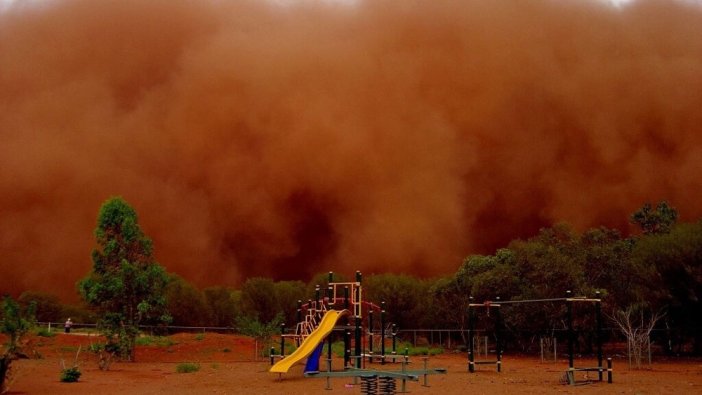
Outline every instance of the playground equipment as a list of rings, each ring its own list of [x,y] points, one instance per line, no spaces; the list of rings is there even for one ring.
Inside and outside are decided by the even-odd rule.
[[[501,322],[499,297],[496,298],[496,303],[488,301],[481,304],[473,303],[473,297],[469,297],[470,301],[468,309],[468,354],[469,362],[468,366],[469,372],[474,373],[476,364],[495,364],[497,372],[501,372],[501,365],[502,353],[500,339]],[[495,352],[496,356],[496,360],[485,360],[475,361],[475,326],[476,320],[475,313],[477,308],[485,308],[486,316],[490,316],[491,310],[494,317],[494,335],[496,343]],[[486,355],[487,353],[487,344],[486,346]]]
[[[468,350],[468,356],[469,360],[468,367],[469,372],[474,373],[476,364],[495,364],[497,372],[501,372],[502,354],[500,333],[502,329],[502,321],[500,309],[503,305],[527,303],[560,302],[565,302],[566,306],[567,337],[568,347],[568,369],[565,374],[566,380],[569,384],[574,385],[578,383],[575,376],[576,372],[598,371],[598,381],[602,381],[605,369],[603,365],[602,338],[603,340],[600,291],[596,292],[595,298],[579,297],[573,297],[570,291],[566,291],[566,298],[535,299],[526,300],[500,301],[499,297],[494,301],[487,301],[483,303],[474,303],[471,296],[468,311],[469,341]],[[573,324],[573,303],[593,303],[596,323],[597,367],[574,367],[574,350],[575,330]],[[475,361],[474,357],[475,309],[484,308],[487,315],[492,311],[494,315],[494,333],[496,344],[496,360],[480,361]],[[612,359],[607,357],[607,383],[612,383]]]
[[[293,353],[282,359],[271,367],[270,372],[277,373],[286,373],[292,365],[313,353],[333,329],[339,319],[343,316],[349,313],[348,310],[328,310],[315,330],[310,333]]]
[[[380,314],[380,328],[378,332],[374,330],[373,310],[369,308],[367,330],[369,347],[368,352],[362,355],[367,358],[369,363],[378,362],[384,365],[388,359],[393,362],[404,357],[397,354],[397,335],[399,331],[397,327],[394,323],[387,324],[385,318],[386,312],[384,300],[379,308]],[[386,343],[385,341],[389,336],[392,340],[392,347],[390,355],[386,353]],[[375,354],[374,351],[375,338],[380,346],[380,354]],[[370,304],[371,307],[377,307],[376,305]]]
[[[329,284],[324,297],[319,287],[315,288],[315,300],[311,300],[305,305],[298,301],[298,321],[294,334],[285,334],[285,325],[281,325],[281,353],[276,356],[271,348],[271,373],[285,374],[295,364],[308,357],[304,372],[306,377],[325,377],[327,381],[327,389],[330,389],[330,377],[354,377],[354,385],[357,379],[362,379],[362,393],[374,393],[379,388],[388,393],[394,393],[396,379],[401,379],[403,392],[407,381],[418,381],[420,376],[424,376],[424,385],[427,385],[427,376],[433,374],[446,374],[446,369],[428,369],[426,359],[422,370],[408,370],[409,359],[408,355],[397,355],[396,350],[397,327],[393,324],[385,325],[385,302],[378,306],[362,300],[361,272],[356,271],[356,282],[333,282],[333,273],[329,272]],[[335,330],[343,331],[344,345],[344,371],[332,371],[332,335]],[[382,365],[388,360],[396,361],[401,359],[401,371],[382,371],[362,368],[366,357],[369,364],[379,359]],[[380,312],[380,339],[381,351],[379,355],[373,353],[373,338],[375,334],[373,326],[373,310]],[[369,311],[366,330],[369,337],[370,349],[367,353],[363,353],[363,306]],[[319,364],[325,340],[327,340],[327,371],[320,371]],[[289,355],[285,355],[285,339],[291,339],[297,344],[297,349]],[[385,344],[387,333],[389,327],[392,338],[392,354],[386,354]],[[353,329],[353,354],[350,348]]]

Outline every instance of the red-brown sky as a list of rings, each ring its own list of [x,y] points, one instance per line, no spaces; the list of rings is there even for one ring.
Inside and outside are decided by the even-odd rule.
[[[120,194],[137,209],[143,229],[154,241],[158,262],[198,285],[234,285],[253,275],[308,279],[313,272],[400,272],[429,275],[453,273],[466,255],[491,252],[514,238],[531,236],[541,227],[564,221],[580,229],[602,225],[627,229],[627,216],[644,202],[666,199],[679,209],[684,220],[702,217],[702,12],[699,6],[667,0],[640,0],[619,9],[594,0],[472,1],[370,0],[354,4],[302,1],[274,7],[260,1],[108,0],[52,0],[41,2],[16,2],[0,14],[0,291],[13,293],[32,288],[75,299],[75,282],[90,270],[96,217],[102,201]]]

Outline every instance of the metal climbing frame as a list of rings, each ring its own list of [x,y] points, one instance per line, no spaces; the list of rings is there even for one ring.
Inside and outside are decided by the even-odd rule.
[[[495,364],[497,373],[501,371],[501,365],[502,355],[500,334],[501,330],[501,321],[499,297],[495,303],[489,301],[482,303],[473,303],[473,297],[469,297],[470,302],[468,309],[468,337],[469,341],[468,354],[469,361],[468,366],[469,373],[475,373],[475,364]],[[494,318],[494,332],[496,343],[495,351],[496,355],[496,360],[488,360],[476,361],[474,353],[475,347],[474,341],[475,335],[475,321],[476,323],[475,310],[479,308],[484,308],[488,317],[493,310]]]

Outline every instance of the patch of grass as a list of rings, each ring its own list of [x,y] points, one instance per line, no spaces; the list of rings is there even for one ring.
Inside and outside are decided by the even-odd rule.
[[[441,354],[445,351],[441,348],[423,347],[415,347],[408,350],[410,356],[416,356],[420,355],[425,356],[432,356],[440,354]],[[404,350],[403,348],[403,352],[404,354]]]
[[[71,333],[83,333],[87,334],[100,335],[100,331],[96,330],[94,327],[90,327],[78,328],[73,327],[71,330]]]
[[[36,335],[40,337],[52,337],[56,336],[56,333],[52,332],[47,328],[43,327],[40,327],[36,329]]]
[[[196,363],[181,363],[176,366],[176,372],[179,373],[189,373],[196,372],[200,370],[200,365]]]
[[[288,355],[289,355],[294,352],[297,348],[297,347],[294,342],[285,340],[285,354]]]
[[[199,333],[195,336],[195,340],[200,341],[204,340],[205,336],[205,334],[203,333]]]
[[[227,348],[225,348],[221,351],[227,353],[231,352],[231,349]]]
[[[61,373],[60,381],[63,382],[77,382],[81,375],[81,373],[78,367],[70,367],[72,368],[67,368],[62,370]]]
[[[145,336],[143,337],[137,337],[135,340],[135,344],[138,346],[148,346],[153,345],[153,337],[149,336]]]
[[[405,355],[406,351],[408,356],[433,356],[445,353],[443,348],[424,346],[414,346],[409,342],[400,342],[396,347],[396,354],[401,355]],[[392,347],[386,343],[385,351],[387,355],[392,353]],[[380,355],[380,345],[377,345],[374,349],[374,353],[377,355]],[[339,348],[343,349],[343,342]],[[340,355],[343,356],[343,353]]]
[[[168,337],[162,336],[141,336],[136,339],[135,344],[141,346],[147,346],[154,345],[160,347],[169,347],[178,343]]]
[[[338,341],[333,343],[332,344],[332,353],[338,357],[343,358],[345,353],[343,341]],[[323,350],[323,354],[327,352],[327,347],[328,347],[325,343],[325,349]]]
[[[79,347],[75,346],[62,346],[58,349],[62,352],[69,352],[73,353],[77,351]]]

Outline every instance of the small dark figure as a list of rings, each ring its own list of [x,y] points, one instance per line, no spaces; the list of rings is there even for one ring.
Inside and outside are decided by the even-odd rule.
[[[73,324],[71,320],[71,318],[68,318],[64,325],[65,334],[66,333],[70,333],[71,328]]]

